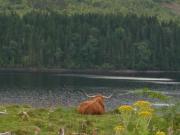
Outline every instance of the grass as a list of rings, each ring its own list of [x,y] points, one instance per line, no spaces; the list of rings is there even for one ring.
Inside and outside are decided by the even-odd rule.
[[[17,134],[18,135],[33,135],[35,130],[37,127],[41,129],[41,135],[57,135],[58,130],[61,128],[65,128],[66,132],[67,135],[73,133],[91,133],[93,129],[97,128],[98,129],[100,133],[104,133],[108,135],[112,133],[113,126],[117,124],[118,122],[118,116],[114,114],[110,113],[104,114],[106,115],[98,116],[83,115],[78,114],[74,108],[70,108],[58,107],[53,110],[49,109],[37,109],[26,106],[10,105],[12,106],[6,106],[6,109],[8,113],[7,115],[1,115],[0,118],[0,132],[11,131]],[[21,115],[19,113],[24,111],[28,112],[29,118],[25,119],[23,119]]]
[[[2,108],[1,106],[1,110],[6,109],[8,115],[0,115],[0,132],[10,131],[18,135],[34,135],[35,130],[40,129],[40,135],[57,135],[60,128],[65,128],[66,135],[70,135],[74,133],[85,133],[88,135],[92,135],[93,129],[97,129],[98,135],[115,135],[114,127],[118,125],[123,122],[122,119],[122,114],[117,111],[109,112],[103,115],[96,116],[86,115],[81,115],[77,113],[75,108],[57,107],[53,109],[45,108],[34,108],[27,106],[13,105],[9,105]],[[151,120],[151,122],[148,128],[150,135],[154,135],[156,131],[160,130],[167,133],[169,128],[172,128],[174,135],[179,135],[180,125],[180,115],[179,108],[180,110],[180,105],[177,104],[176,106],[165,108],[155,109],[155,113]],[[27,112],[28,117],[23,117],[22,112]],[[131,123],[136,119],[132,118]],[[135,133],[137,135],[141,135],[139,134]]]
[[[65,135],[81,134],[88,135],[180,135],[180,105],[179,100],[175,100],[175,105],[173,106],[157,108],[153,107],[150,102],[143,101],[137,102],[131,105],[123,105],[116,109],[103,115],[94,115],[96,116],[88,115],[84,115],[78,114],[75,108],[66,107],[44,108],[34,108],[27,105],[12,105],[0,106],[0,111],[6,110],[7,114],[5,115],[0,115],[0,133],[3,132],[9,131],[18,135],[57,135],[60,128],[65,128]],[[166,97],[166,96],[160,93],[152,91],[147,88],[140,90],[136,90],[135,94],[139,94],[151,99],[158,99],[162,101],[166,101],[167,103],[171,103],[170,97]],[[97,134],[92,134],[95,129],[97,130]],[[39,134],[35,134],[35,130],[39,132]],[[156,133],[159,131],[159,134]]]

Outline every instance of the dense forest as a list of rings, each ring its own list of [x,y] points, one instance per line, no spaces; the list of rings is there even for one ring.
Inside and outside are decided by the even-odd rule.
[[[94,8],[89,10],[86,12],[81,10],[71,11],[64,10],[67,4],[64,0],[55,0],[53,1],[59,9],[57,10],[51,10],[50,6],[55,5],[48,3],[47,5],[43,2],[38,3],[34,2],[33,10],[25,4],[26,10],[19,12],[21,8],[17,8],[18,2],[31,2],[31,7],[33,3],[33,0],[8,0],[16,3],[11,5],[5,4],[1,4],[0,9],[0,67],[29,67],[50,68],[54,67],[63,68],[74,68],[78,69],[82,68],[95,69],[127,69],[150,70],[180,70],[180,29],[179,16],[173,12],[166,10],[165,13],[163,8],[152,14],[142,14],[137,14],[137,12],[106,12],[106,10],[94,12]],[[100,2],[103,0],[86,0],[82,3],[89,2],[91,6],[91,2]],[[157,5],[157,2],[153,2],[153,0],[144,0],[154,4]],[[82,2],[79,0],[75,0],[77,5],[77,1]],[[44,9],[39,9],[41,6]],[[58,2],[61,6],[58,6]],[[97,6],[103,6],[101,4]],[[159,13],[156,16],[155,13]],[[161,3],[161,1],[156,0]],[[15,9],[11,7],[16,7]]]

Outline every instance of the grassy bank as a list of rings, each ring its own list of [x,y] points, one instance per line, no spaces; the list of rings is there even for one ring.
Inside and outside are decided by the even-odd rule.
[[[180,107],[178,104],[175,106],[169,107],[156,109],[152,107],[153,111],[150,116],[146,117],[146,116],[141,119],[141,116],[133,110],[130,109],[126,106],[122,106],[114,111],[110,112],[100,116],[81,115],[77,113],[75,108],[70,108],[58,107],[51,109],[47,108],[43,109],[36,109],[28,106],[10,105],[1,107],[1,110],[6,110],[7,114],[3,115],[0,115],[0,132],[10,131],[18,135],[34,135],[36,131],[40,134],[37,135],[57,135],[60,128],[65,128],[65,135],[81,134],[86,135],[92,135],[94,130],[97,130],[97,135],[141,135],[156,135],[157,132],[160,131],[164,132],[165,134],[174,135],[179,135],[180,131],[180,115],[179,111]],[[144,133],[144,129],[147,128],[148,133]],[[130,108],[135,106],[133,104]],[[141,126],[146,125],[147,127]],[[174,132],[171,134],[169,133]]]
[[[2,132],[7,131],[11,131],[17,134],[18,135],[33,135],[36,129],[38,128],[42,131],[41,132],[40,134],[45,135],[57,135],[59,129],[64,127],[66,131],[65,131],[67,135],[69,134],[76,133],[88,133],[92,132],[92,129],[98,128],[102,135],[103,134],[111,134],[112,132],[113,127],[118,124],[118,116],[116,115],[111,114],[111,113],[100,116],[83,116],[77,113],[75,109],[73,108],[67,108],[59,107],[52,110],[50,109],[35,109],[27,106],[23,106],[14,105],[5,107],[7,111],[7,115],[0,116],[0,131]],[[24,111],[28,113],[28,118],[22,116],[21,112],[23,112]]]

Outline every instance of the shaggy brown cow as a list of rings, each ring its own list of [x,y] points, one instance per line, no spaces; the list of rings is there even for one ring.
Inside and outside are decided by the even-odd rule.
[[[90,98],[90,99],[85,101],[81,103],[80,104],[77,109],[80,114],[85,114],[98,115],[103,114],[105,112],[104,99],[108,99],[112,97],[112,95],[108,97],[106,96],[101,95],[101,94],[93,96],[90,96],[86,94],[86,96]]]

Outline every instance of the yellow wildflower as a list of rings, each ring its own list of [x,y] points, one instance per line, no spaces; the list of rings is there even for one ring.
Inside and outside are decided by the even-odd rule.
[[[156,135],[165,135],[165,132],[158,131],[157,133],[156,131]]]
[[[121,106],[117,109],[121,112],[122,111],[130,112],[133,111],[133,107],[129,105],[122,105],[124,106]]]
[[[114,130],[119,133],[119,132],[123,132],[125,130],[124,126],[120,125],[119,125],[115,127]]]
[[[145,108],[143,107],[151,107],[151,103],[147,101],[138,101],[134,103],[134,106],[142,108],[141,107]]]
[[[152,113],[148,111],[141,111],[140,113],[139,111],[139,116],[146,118],[148,118],[152,116]]]

